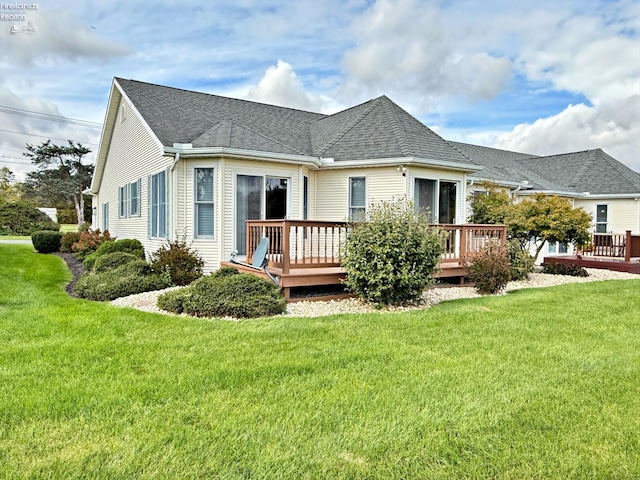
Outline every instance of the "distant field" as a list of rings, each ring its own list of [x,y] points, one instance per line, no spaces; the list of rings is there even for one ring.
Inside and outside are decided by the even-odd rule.
[[[446,302],[426,310],[397,313],[349,314],[315,318],[281,317],[238,322],[154,314],[71,298],[62,289],[71,276],[60,257],[35,253],[29,245],[0,245],[0,478],[166,479],[171,478],[236,479],[536,479],[640,479],[640,280],[596,282],[518,291],[501,296]]]

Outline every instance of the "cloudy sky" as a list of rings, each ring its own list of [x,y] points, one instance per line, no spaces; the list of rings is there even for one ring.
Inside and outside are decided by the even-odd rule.
[[[640,172],[640,0],[539,0],[530,3],[507,0],[203,0],[176,1],[94,0],[43,0],[10,8],[11,0],[0,5],[0,165],[9,167],[20,180],[31,167],[22,154],[26,143],[37,144],[49,138],[59,144],[70,138],[96,150],[113,76],[327,113],[332,113],[384,94],[446,138],[535,154],[551,154],[599,148]]]

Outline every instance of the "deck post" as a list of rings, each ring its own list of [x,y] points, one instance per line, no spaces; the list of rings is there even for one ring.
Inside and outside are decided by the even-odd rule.
[[[251,249],[251,226],[249,222],[251,222],[249,220],[245,220],[246,229],[245,248],[246,259],[247,263],[251,263],[252,261],[252,255],[253,253]]]
[[[459,255],[460,264],[464,264],[466,260],[467,252],[467,227],[463,224],[460,229]]]
[[[626,236],[624,245],[624,249],[625,263],[629,263],[631,259],[631,245],[632,239],[631,232],[630,230],[626,230]]]
[[[282,273],[287,275],[290,271],[290,238],[291,222],[285,219],[283,222],[282,237]]]

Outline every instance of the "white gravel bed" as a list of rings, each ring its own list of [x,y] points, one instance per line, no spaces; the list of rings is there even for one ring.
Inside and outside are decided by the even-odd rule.
[[[326,301],[302,301],[289,303],[287,307],[287,315],[299,317],[314,317],[345,313],[362,313],[386,311],[402,311],[425,308],[443,301],[465,298],[480,297],[473,287],[439,287],[426,290],[421,303],[414,306],[390,308],[381,310],[355,298]],[[597,269],[587,269],[589,277],[578,277],[533,273],[528,280],[510,282],[502,294],[512,290],[527,288],[536,288],[553,286],[568,283],[580,283],[596,281],[628,279],[640,279],[640,275]],[[179,288],[178,286],[163,290],[144,293],[116,299],[110,303],[114,306],[131,307],[149,312],[170,314],[156,307],[156,299],[162,292]]]

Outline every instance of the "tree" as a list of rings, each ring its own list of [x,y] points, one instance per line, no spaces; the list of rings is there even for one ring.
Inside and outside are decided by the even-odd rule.
[[[505,191],[498,188],[494,185],[487,185],[487,195],[474,197],[471,201],[472,214],[470,221],[476,223],[486,223],[491,224],[502,223],[507,225],[509,238],[517,241],[525,251],[533,250],[535,260],[547,242],[558,242],[578,244],[585,243],[589,240],[592,217],[581,208],[574,208],[569,199],[537,193],[531,197],[515,203]]]
[[[18,200],[19,196],[19,193],[14,184],[15,182],[15,176],[11,170],[5,166],[0,169],[0,202],[9,202]]]
[[[590,229],[592,221],[592,216],[581,208],[574,208],[570,200],[556,195],[550,196],[543,193],[537,193],[530,199],[526,199],[514,205],[516,209],[516,215],[520,222],[521,231],[527,235],[526,239],[535,249],[534,259],[538,257],[546,242],[556,242],[571,243],[575,245],[587,243],[590,238]],[[521,237],[521,241],[526,240]]]
[[[55,205],[62,201],[73,202],[77,215],[78,226],[84,224],[84,213],[83,190],[90,186],[93,170],[93,165],[83,163],[84,157],[92,151],[78,143],[68,140],[68,146],[54,145],[50,139],[38,146],[26,145],[27,153],[22,154],[31,159],[32,163],[38,166],[38,170],[27,174],[26,187],[32,191],[36,197],[51,205]]]

